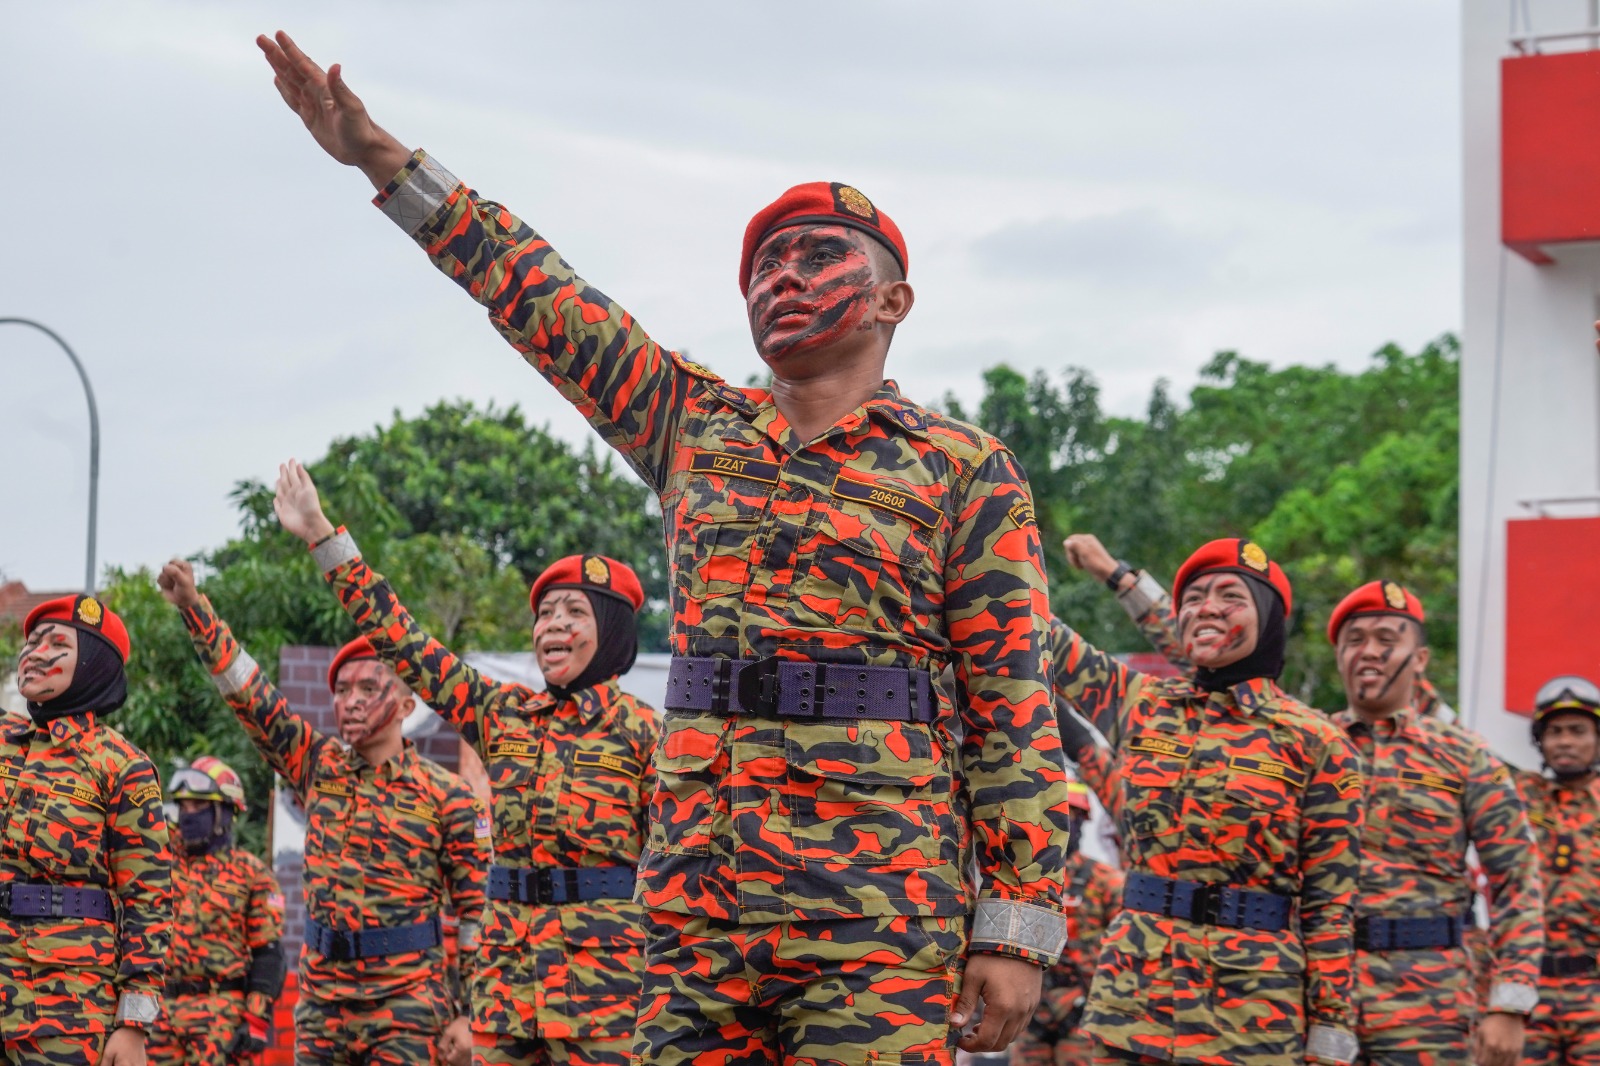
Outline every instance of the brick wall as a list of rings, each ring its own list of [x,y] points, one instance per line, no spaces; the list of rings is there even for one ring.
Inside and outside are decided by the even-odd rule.
[[[292,1059],[292,1016],[297,984],[294,975],[302,942],[305,916],[302,889],[303,862],[299,853],[285,852],[274,855],[275,873],[285,898],[285,933],[283,944],[292,974],[276,1009],[274,1045],[265,1058],[269,1066],[288,1065]],[[336,650],[328,647],[288,646],[281,649],[278,686],[294,710],[318,730],[333,735],[336,731],[326,675]],[[458,771],[460,744],[456,732],[443,725],[436,732],[415,742],[420,753],[452,771]]]

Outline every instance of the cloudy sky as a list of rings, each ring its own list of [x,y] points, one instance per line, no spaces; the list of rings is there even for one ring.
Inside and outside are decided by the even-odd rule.
[[[35,317],[61,332],[90,366],[103,430],[99,559],[134,566],[218,545],[237,528],[226,494],[240,477],[268,477],[285,456],[318,457],[329,442],[447,396],[519,404],[573,441],[588,430],[483,321],[483,314],[370,205],[365,179],[324,157],[275,94],[253,35],[284,27],[320,62],[340,61],[378,121],[541,229],[581,273],[632,311],[658,337],[739,382],[757,370],[735,281],[739,239],[747,217],[790,183],[827,178],[861,186],[907,233],[918,306],[898,333],[889,368],[912,397],[976,396],[982,367],[1092,368],[1113,410],[1136,412],[1159,376],[1186,390],[1212,351],[1231,347],[1268,362],[1360,364],[1385,341],[1414,346],[1460,323],[1458,5],[1441,0],[967,3],[813,0],[803,10],[762,2],[385,3],[11,3],[0,12],[0,126],[9,203],[0,314]],[[40,589],[81,582],[87,453],[83,400],[69,366],[42,336],[0,326],[0,388],[11,460],[0,467],[0,572]]]

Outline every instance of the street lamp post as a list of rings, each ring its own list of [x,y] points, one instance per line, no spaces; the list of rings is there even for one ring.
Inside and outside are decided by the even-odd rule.
[[[53,330],[34,320],[17,317],[0,317],[0,325],[17,324],[31,327],[50,337],[70,359],[82,383],[87,402],[90,422],[90,462],[86,569],[84,591],[93,595],[95,589],[95,568],[99,463],[99,424],[97,407],[93,391],[83,364],[67,343]]]

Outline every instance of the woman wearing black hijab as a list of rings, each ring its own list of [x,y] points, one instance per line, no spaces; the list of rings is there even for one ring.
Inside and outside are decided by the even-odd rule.
[[[654,777],[650,767],[658,733],[656,711],[619,687],[617,678],[632,667],[637,650],[635,616],[645,597],[636,573],[623,563],[600,555],[570,555],[547,568],[532,585],[533,649],[546,686],[544,692],[488,678],[427,635],[384,579],[363,561],[350,534],[329,524],[309,476],[297,462],[281,467],[275,506],[284,528],[305,540],[344,607],[381,658],[475,748],[484,761],[490,783],[494,855],[473,1005],[474,1062],[527,1065],[555,1060],[581,1066],[624,1066],[629,1060],[642,969],[643,909],[632,901],[634,873],[644,841]]]
[[[1357,1049],[1350,1012],[1353,897],[1359,862],[1361,780],[1354,751],[1337,727],[1278,688],[1293,593],[1286,574],[1253,542],[1230,538],[1206,543],[1182,565],[1174,583],[1180,651],[1194,667],[1193,678],[1159,678],[1138,673],[1085,641],[1062,622],[1051,628],[1056,692],[1104,733],[1121,765],[1121,830],[1129,869],[1122,911],[1108,928],[1084,1023],[1111,1061],[1225,1063],[1352,1062]],[[1081,744],[1087,725],[1068,713],[1062,739],[1070,751]]]
[[[0,1061],[55,1066],[144,1066],[146,1031],[158,1016],[171,918],[170,863],[160,784],[148,757],[101,720],[122,706],[128,692],[124,668],[131,644],[121,619],[93,596],[68,596],[42,604],[26,617],[16,684],[27,702],[28,717],[5,718],[0,728],[0,879]]]

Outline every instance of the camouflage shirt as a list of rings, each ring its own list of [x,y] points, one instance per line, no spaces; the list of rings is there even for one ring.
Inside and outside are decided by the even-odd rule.
[[[1111,921],[1121,908],[1124,875],[1120,870],[1096,861],[1080,852],[1070,858],[1066,872],[1066,892],[1068,935],[1067,946],[1060,961],[1052,968],[1050,980],[1058,987],[1073,987],[1087,993],[1095,972],[1103,938]]]
[[[1526,1013],[1534,1009],[1543,945],[1543,921],[1538,857],[1530,847],[1528,821],[1507,770],[1474,734],[1407,708],[1369,726],[1348,709],[1333,718],[1352,738],[1363,760],[1366,816],[1362,842],[1358,913],[1364,916],[1470,915],[1475,888],[1467,868],[1468,847],[1474,845],[1489,883],[1490,942],[1496,963],[1488,1007]]]
[[[173,866],[174,934],[167,962],[168,982],[201,981],[233,982],[247,980],[254,952],[282,940],[285,904],[276,879],[261,859],[242,848],[233,847],[193,857],[181,852]],[[222,998],[241,1002],[245,1012],[259,1018],[269,1018],[271,1004],[261,992],[223,994]]]
[[[1136,673],[1061,624],[1054,652],[1058,690],[1102,730],[1121,762],[1123,846],[1131,869],[1159,876],[1272,892],[1298,901],[1298,927],[1281,933],[1213,926],[1123,909],[1107,932],[1086,1017],[1086,1029],[1115,1047],[1183,1061],[1226,1064],[1253,1057],[1293,1054],[1304,1037],[1307,1052],[1340,1057],[1354,1049],[1350,1028],[1352,904],[1359,864],[1360,776],[1350,743],[1330,722],[1261,678],[1210,693],[1183,679],[1157,679]]]
[[[1586,955],[1600,958],[1600,777],[1591,777],[1576,788],[1530,771],[1517,771],[1513,777],[1526,807],[1543,873],[1545,948],[1550,955]]]
[[[989,435],[905,401],[892,382],[813,441],[799,439],[764,389],[740,389],[656,344],[624,309],[578,277],[541,235],[501,206],[480,198],[420,151],[375,200],[445,272],[488,309],[491,322],[588,420],[660,497],[672,574],[672,651],[681,656],[808,658],[833,664],[900,666],[938,675],[948,662],[964,695],[959,746],[948,701],[935,722],[789,720],[674,713],[665,715],[639,897],[645,906],[747,922],[863,916],[958,914],[971,907],[965,873],[971,851],[983,878],[971,945],[1049,962],[1065,937],[1060,896],[1067,838],[1063,768],[1043,652],[1046,594],[1039,540],[1026,483],[1013,456]]]
[[[650,765],[658,730],[655,710],[620,689],[614,679],[561,698],[488,678],[427,635],[398,599],[391,586],[362,560],[348,534],[342,531],[314,549],[329,582],[365,636],[411,688],[451,723],[482,757],[491,786],[494,861],[512,867],[638,866],[653,783]],[[632,1033],[642,961],[644,908],[630,901],[597,901],[556,906],[489,900],[474,994],[474,1029],[523,1037],[578,1040]]]
[[[408,739],[399,755],[374,768],[338,739],[322,734],[289,709],[286,699],[239,644],[205,598],[198,607],[181,611],[198,654],[263,758],[295,791],[307,810],[304,883],[306,917],[336,930],[414,925],[442,912],[447,901],[462,924],[462,942],[473,941],[483,908],[489,835],[481,804],[462,780],[420,755]],[[444,944],[426,950],[352,960],[335,960],[303,947],[300,963],[301,992],[323,1000],[381,998],[427,984],[450,984]],[[468,970],[473,953],[462,951],[459,965]],[[456,1003],[458,1014],[468,1013],[465,1001]]]
[[[170,859],[160,784],[148,757],[89,711],[37,726],[27,717],[0,715],[0,815],[5,822],[0,844],[0,881],[98,888],[115,898],[118,921],[109,922],[94,918],[16,918],[0,915],[0,1013],[6,1038],[109,1032],[122,997],[131,997],[129,1008],[158,1006],[164,983],[164,962],[171,931]]]

